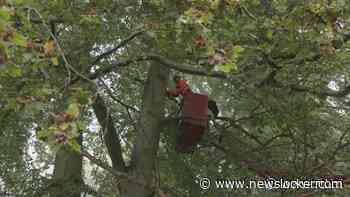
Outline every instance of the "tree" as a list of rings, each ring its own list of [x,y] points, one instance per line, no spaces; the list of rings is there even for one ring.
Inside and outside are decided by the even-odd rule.
[[[201,190],[198,182],[202,177],[240,179],[245,178],[262,180],[268,177],[291,179],[304,178],[336,179],[340,177],[345,185],[350,182],[349,173],[348,97],[349,92],[347,64],[349,43],[349,8],[345,1],[283,1],[253,0],[249,1],[215,0],[176,1],[164,0],[140,1],[109,0],[93,1],[31,1],[7,0],[0,2],[0,89],[1,133],[2,149],[8,150],[1,155],[1,169],[15,169],[1,171],[0,177],[4,183],[4,190],[23,196],[79,196],[83,193],[98,196],[223,196],[227,195],[248,196],[296,196],[327,195],[348,196],[348,189],[319,190],[267,190],[221,190],[217,189]],[[174,150],[178,104],[166,98],[165,92],[170,76],[178,72],[188,79],[194,91],[207,91],[219,104],[221,113],[217,120],[210,120],[210,127],[193,155],[179,155]],[[49,177],[38,169],[41,164],[54,167],[53,177]],[[30,162],[26,157],[35,157],[25,149],[35,146],[36,162]],[[21,187],[33,183],[33,188]]]

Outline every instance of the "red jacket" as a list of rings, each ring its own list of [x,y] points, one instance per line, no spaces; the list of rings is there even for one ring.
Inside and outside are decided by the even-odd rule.
[[[175,97],[180,96],[178,95],[184,96],[188,93],[192,92],[189,86],[188,85],[186,80],[178,80],[176,83],[176,89],[174,90],[168,90],[167,93],[171,96]]]

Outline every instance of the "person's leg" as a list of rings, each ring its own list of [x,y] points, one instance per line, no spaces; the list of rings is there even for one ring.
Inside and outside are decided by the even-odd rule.
[[[177,114],[181,116],[183,108],[184,100],[185,99],[181,99],[180,103],[179,107],[180,105],[178,112],[177,110]]]
[[[219,110],[215,101],[211,99],[209,99],[208,102],[208,107],[210,111],[211,109],[211,112],[215,115],[213,116],[217,117],[219,113]]]

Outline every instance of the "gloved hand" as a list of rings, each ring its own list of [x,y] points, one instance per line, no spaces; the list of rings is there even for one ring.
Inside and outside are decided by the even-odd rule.
[[[170,90],[168,89],[166,89],[166,96],[169,97],[171,96]]]

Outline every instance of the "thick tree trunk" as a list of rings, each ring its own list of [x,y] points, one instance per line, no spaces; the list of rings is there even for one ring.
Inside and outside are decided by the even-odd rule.
[[[70,197],[80,197],[81,193],[82,179],[82,159],[81,155],[77,152],[68,147],[63,147],[56,153],[54,173],[52,179],[52,184],[50,188],[50,197],[63,197],[61,196]],[[81,139],[78,139],[78,140],[81,145]]]
[[[144,88],[142,109],[137,127],[138,131],[134,147],[131,165],[127,168],[123,160],[119,136],[117,135],[113,120],[104,103],[102,97],[98,96],[93,106],[94,111],[101,126],[104,133],[104,140],[111,158],[113,167],[116,171],[124,172],[137,179],[138,183],[132,181],[128,181],[124,179],[119,181],[120,196],[125,197],[148,197],[154,195],[155,175],[156,162],[159,139],[159,135],[162,127],[162,122],[164,115],[163,111],[164,109],[166,83],[168,79],[169,71],[160,65],[156,64],[150,67],[148,73],[148,78]]]
[[[144,88],[142,110],[140,119],[138,125],[138,131],[133,153],[130,175],[137,177],[137,179],[147,184],[150,187],[142,186],[139,184],[131,183],[125,184],[125,186],[121,192],[123,197],[146,197],[153,196],[155,192],[154,189],[149,189],[156,184],[155,178],[155,174],[157,154],[160,133],[162,126],[162,121],[164,116],[165,92],[169,71],[160,65],[156,64],[150,67],[148,74],[148,78]]]

